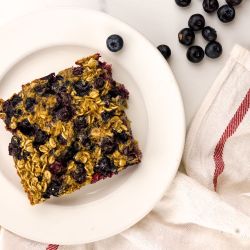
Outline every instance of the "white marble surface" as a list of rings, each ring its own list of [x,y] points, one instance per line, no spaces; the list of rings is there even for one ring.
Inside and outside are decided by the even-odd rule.
[[[188,124],[199,107],[210,86],[225,63],[234,44],[238,43],[250,50],[250,0],[244,0],[243,4],[237,8],[235,21],[229,24],[221,24],[216,15],[206,15],[202,9],[201,0],[192,0],[191,6],[185,9],[180,8],[176,5],[174,0],[7,0],[0,0],[0,25],[3,25],[14,18],[25,14],[31,11],[52,6],[75,6],[91,8],[104,11],[126,22],[135,28],[143,34],[156,46],[162,43],[168,44],[172,49],[172,56],[169,62],[172,69],[178,81],[183,97],[187,120]],[[213,60],[206,58],[200,65],[195,65],[188,62],[185,57],[186,49],[178,43],[177,36],[179,30],[187,26],[187,21],[190,15],[198,12],[204,14],[208,25],[213,26],[218,32],[218,40],[222,43],[224,50],[223,56],[219,59]],[[196,40],[198,44],[203,46],[206,44],[199,33]],[[153,84],[157,85],[157,82]]]

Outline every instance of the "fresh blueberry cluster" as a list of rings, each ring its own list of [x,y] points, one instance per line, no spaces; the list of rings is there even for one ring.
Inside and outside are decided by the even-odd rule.
[[[187,51],[186,57],[187,55],[188,60],[194,63],[198,63],[202,61],[204,57],[205,54],[209,57],[215,59],[213,58],[218,58],[222,53],[222,47],[220,43],[216,41],[217,37],[217,33],[215,29],[209,26],[205,26],[205,18],[200,14],[194,14],[189,18],[188,25],[190,27],[182,29],[178,34],[178,38],[180,43],[186,46],[190,46]],[[195,32],[199,32],[197,31],[201,31],[203,37],[208,43],[205,48],[205,52],[204,54],[204,50],[201,47],[196,45],[191,45],[194,43],[195,39]]]
[[[194,14],[189,18],[188,25],[190,27],[181,30],[178,34],[178,38],[180,43],[186,46],[192,46],[188,48],[186,56],[187,56],[188,60],[194,63],[198,63],[202,61],[205,55],[213,59],[217,58],[221,56],[223,50],[221,44],[216,41],[217,37],[217,33],[215,29],[209,26],[205,26],[205,18],[200,14]],[[218,18],[224,23],[230,22],[234,19],[235,15],[235,11],[234,7],[240,4],[243,0],[226,0],[226,4],[225,4],[220,7],[218,0],[203,0],[203,8],[205,12],[210,13],[217,11]],[[195,40],[195,32],[199,32],[197,31],[201,31],[203,37],[208,43],[205,48],[205,53],[201,47],[196,45],[192,45]],[[187,0],[175,0],[178,6],[183,7],[190,5],[191,1]]]

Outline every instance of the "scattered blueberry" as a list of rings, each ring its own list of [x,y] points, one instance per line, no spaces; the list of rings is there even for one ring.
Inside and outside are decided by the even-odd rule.
[[[199,63],[204,57],[204,53],[203,49],[199,46],[191,46],[187,51],[187,56],[188,60],[194,63]]]
[[[63,107],[57,111],[55,117],[59,120],[64,121],[62,122],[67,122],[72,118],[74,113],[71,107],[70,106],[67,106]]]
[[[74,142],[73,142],[68,149],[59,156],[58,161],[62,163],[65,167],[69,161],[73,160],[73,158],[75,155],[79,150],[79,149],[78,145]]]
[[[160,45],[157,47],[158,49],[166,60],[171,56],[171,49],[169,48],[170,47],[164,44],[163,44],[161,45]]]
[[[74,74],[72,75],[78,76],[76,75],[81,75],[83,72],[83,68],[80,66],[76,67],[73,67],[72,73]]]
[[[213,41],[208,43],[205,49],[205,54],[209,57],[215,59],[213,58],[217,58],[221,56],[223,50],[222,47],[220,43],[215,41]]]
[[[215,29],[209,26],[207,26],[203,28],[202,32],[202,36],[203,36],[205,40],[210,41],[215,41],[217,38],[217,33]]]
[[[27,136],[32,136],[34,135],[36,131],[36,127],[29,122],[28,119],[26,119],[22,120],[23,121],[17,123],[17,129],[22,133]]]
[[[203,7],[204,11],[208,12],[206,13],[211,13],[215,11],[219,8],[219,5],[218,0],[203,0]]]
[[[227,23],[232,21],[235,17],[235,10],[233,6],[230,6],[226,4],[222,6],[218,9],[217,14],[221,22],[222,21],[223,23]]]
[[[64,77],[60,75],[57,75],[56,78],[57,81],[61,81],[64,80]]]
[[[25,102],[25,109],[29,112],[33,112],[34,111],[34,107],[36,103],[36,99],[34,98],[28,97]]]
[[[84,166],[85,165],[81,163],[77,163],[77,166],[74,172],[71,172],[71,173],[72,178],[77,182],[75,183],[82,184],[86,179],[86,171]]]
[[[226,0],[227,4],[231,5],[232,6],[236,6],[240,4],[241,4],[242,0]]]
[[[87,82],[86,82],[82,80],[81,80],[79,81],[78,81],[74,83],[73,82],[73,87],[76,92],[78,96],[84,96],[88,94],[91,89],[90,83],[89,85]]]
[[[122,37],[118,35],[114,34],[110,36],[109,36],[106,41],[106,44],[109,50],[113,52],[116,52],[122,49],[124,43]]]
[[[102,139],[101,144],[101,149],[104,154],[111,154],[116,150],[117,146],[117,144],[115,142],[113,137],[106,137]]]
[[[196,31],[202,30],[203,29],[205,25],[205,21],[204,17],[200,14],[195,14],[191,16],[188,22],[189,27],[193,30]]]
[[[187,46],[191,45],[194,41],[195,39],[195,35],[192,29],[188,28],[185,28],[183,29],[179,32],[178,37],[180,43]]]
[[[181,7],[187,7],[189,4],[190,6],[191,0],[175,0],[176,4]]]

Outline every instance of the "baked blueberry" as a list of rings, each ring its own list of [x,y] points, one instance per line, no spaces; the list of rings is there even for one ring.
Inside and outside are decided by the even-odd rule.
[[[79,81],[78,81],[74,83],[73,82],[73,87],[75,90],[78,96],[82,96],[80,97],[87,95],[91,89],[91,87],[89,83],[85,81],[81,80]]]
[[[209,57],[215,59],[213,58],[217,58],[221,56],[223,50],[222,47],[220,43],[215,41],[213,41],[208,43],[205,49],[205,54]]]
[[[205,21],[204,17],[200,14],[195,14],[191,16],[188,22],[189,27],[193,30],[196,31],[202,30],[205,26]]]
[[[94,83],[94,87],[97,89],[102,89],[104,87],[105,81],[103,77],[97,77],[99,78],[95,79]]]
[[[230,6],[226,4],[222,6],[218,9],[217,14],[221,22],[222,21],[223,23],[227,23],[232,21],[235,17],[235,10],[233,6]]]
[[[117,52],[123,48],[123,44],[124,44],[122,37],[116,34],[112,34],[114,35],[111,35],[107,38],[106,43],[107,46],[109,50],[113,52]]]
[[[94,168],[94,172],[100,174],[105,177],[112,173],[117,173],[117,170],[115,166],[111,161],[109,158],[104,156],[104,157],[99,160],[97,164]]]
[[[72,172],[71,173],[72,178],[74,179],[76,183],[81,184],[86,180],[86,172],[84,164],[80,163],[77,163],[76,169]]]
[[[28,97],[25,102],[25,109],[29,112],[33,112],[34,111],[34,107],[36,103],[36,99],[34,98]]]
[[[76,75],[81,75],[83,72],[83,68],[79,66],[80,67],[73,67],[72,71],[73,75],[78,76]]]
[[[57,162],[55,162],[51,165],[49,166],[49,170],[53,175],[57,175],[61,173],[64,167],[63,166],[61,163],[56,161]]]
[[[199,46],[192,46],[187,50],[187,54],[186,55],[189,61],[193,63],[197,63],[201,62],[204,57],[204,53],[203,49]]]
[[[102,139],[101,144],[101,149],[104,154],[111,154],[116,150],[117,146],[116,142],[115,142],[113,137],[106,137]]]
[[[194,31],[190,28],[185,28],[181,30],[178,34],[178,38],[180,43],[187,46],[191,45],[194,41],[195,40],[195,36]]]
[[[191,0],[175,0],[176,4],[181,7],[187,7],[189,4],[190,6]]]
[[[54,180],[52,180],[49,184],[47,188],[45,193],[43,193],[43,198],[47,199],[51,197],[49,196],[58,196],[59,194],[62,183],[62,181],[58,179]]]
[[[204,11],[208,12],[206,13],[211,13],[215,11],[219,8],[219,5],[218,0],[203,0],[203,7]]]
[[[158,49],[166,60],[171,56],[171,49],[169,48],[170,47],[164,44],[162,44],[157,47]]]
[[[34,135],[36,131],[36,127],[29,122],[28,119],[26,119],[22,120],[23,121],[17,123],[17,129],[22,133],[27,136],[32,136]]]
[[[9,155],[13,156],[19,160],[23,159],[22,158],[22,151],[20,147],[21,140],[17,136],[13,136],[9,145]]]
[[[207,26],[203,28],[202,32],[202,36],[203,36],[205,40],[210,41],[215,41],[217,38],[217,33],[215,29],[209,26]]]
[[[41,145],[45,144],[48,139],[49,139],[49,135],[45,132],[39,129],[38,129],[35,134],[34,140],[33,142],[33,146],[35,147],[39,147]]]
[[[242,0],[226,0],[227,3],[232,6],[236,6],[240,4],[241,4]]]

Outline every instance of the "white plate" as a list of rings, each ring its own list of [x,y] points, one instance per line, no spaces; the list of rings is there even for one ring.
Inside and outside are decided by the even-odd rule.
[[[0,136],[1,140],[0,151],[0,196],[1,202],[0,225],[21,236],[40,242],[63,244],[79,244],[99,240],[116,234],[128,228],[144,217],[154,206],[169,186],[175,175],[181,158],[183,148],[185,131],[184,115],[181,97],[175,80],[169,67],[158,51],[140,34],[125,24],[105,14],[83,9],[55,9],[36,13],[23,17],[0,29],[0,80],[0,97],[7,98],[14,92],[19,91],[22,84],[36,78],[72,65],[75,60],[95,52],[100,52],[104,59],[113,64],[114,79],[125,84],[131,94],[129,104],[128,114],[132,122],[132,128],[143,152],[143,160],[140,166],[132,167],[115,177],[84,188],[71,195],[60,198],[55,198],[43,204],[34,206],[30,205],[16,175],[12,160],[8,153],[8,144],[11,138],[10,133],[6,132],[2,123],[0,127]],[[120,53],[110,53],[106,47],[106,38],[113,33],[121,34],[126,44]]]

